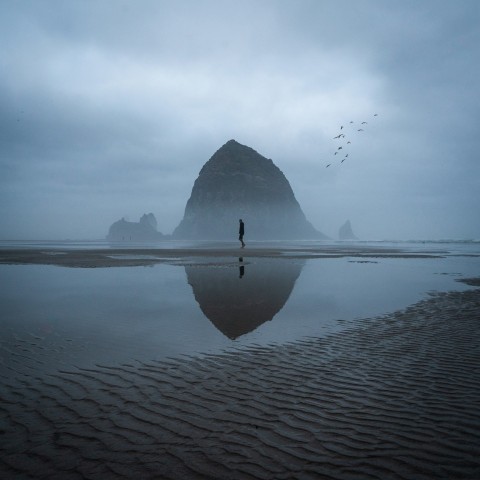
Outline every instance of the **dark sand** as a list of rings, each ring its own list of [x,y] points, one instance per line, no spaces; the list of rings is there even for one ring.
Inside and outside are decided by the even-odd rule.
[[[351,329],[322,339],[312,338],[290,344],[266,348],[244,348],[224,354],[170,361],[98,366],[89,370],[71,368],[46,376],[35,375],[34,371],[3,369],[0,411],[0,478],[96,479],[125,478],[152,479],[429,479],[480,479],[480,288],[467,291],[439,294],[397,313],[355,323]],[[31,346],[21,341],[7,354],[19,365],[31,355]]]
[[[69,267],[108,267],[143,266],[161,263],[186,264],[191,259],[202,259],[243,256],[251,258],[263,257],[267,258],[304,259],[349,257],[360,258],[434,258],[448,252],[422,250],[418,252],[392,248],[351,245],[331,245],[295,247],[277,246],[248,246],[244,249],[221,246],[211,246],[200,248],[121,248],[76,250],[47,248],[43,249],[0,249],[0,264],[30,264],[55,265]]]

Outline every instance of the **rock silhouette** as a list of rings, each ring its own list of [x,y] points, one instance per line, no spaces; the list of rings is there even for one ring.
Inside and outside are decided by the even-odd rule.
[[[342,240],[356,240],[358,239],[355,235],[352,228],[351,223],[348,219],[340,228],[339,231],[339,239]]]
[[[271,320],[283,307],[287,301],[304,264],[303,261],[292,262],[286,261],[279,262],[265,261],[257,261],[254,265],[242,260],[238,264],[238,269],[234,266],[206,266],[198,265],[185,267],[188,282],[191,286],[196,300],[205,316],[226,336],[232,340],[254,330],[264,323]]]
[[[224,145],[206,162],[194,184],[190,197],[186,205],[184,217],[173,233],[173,237],[178,239],[221,240],[236,238],[239,217],[245,221],[245,239],[296,239],[315,239],[327,238],[308,222],[285,176],[272,160],[265,158],[250,147],[242,145],[234,140],[230,140]]]
[[[107,238],[108,241],[155,241],[160,240],[164,237],[163,234],[157,231],[157,222],[153,212],[142,216],[139,222],[131,222],[127,221],[123,218],[114,223],[110,226]]]

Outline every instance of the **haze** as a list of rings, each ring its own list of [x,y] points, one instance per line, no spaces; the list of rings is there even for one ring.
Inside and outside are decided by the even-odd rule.
[[[479,239],[480,126],[480,3],[476,0],[441,1],[437,0],[223,1],[3,1],[0,7],[0,239],[104,239],[110,225],[121,217],[137,222],[143,213],[154,212],[161,233],[171,233],[181,220],[195,179],[204,163],[228,140],[234,139],[273,160],[288,179],[307,218],[319,230],[335,239],[339,228],[348,218],[360,239]],[[341,125],[348,129],[366,120],[363,133],[352,128],[349,156],[343,164],[334,154]],[[231,220],[234,236],[238,219]]]

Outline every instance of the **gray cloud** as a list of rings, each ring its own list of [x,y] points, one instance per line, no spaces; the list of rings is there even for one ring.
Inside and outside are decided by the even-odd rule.
[[[480,238],[478,192],[480,188],[478,75],[480,62],[480,10],[476,1],[287,1],[240,2],[226,1],[47,1],[3,2],[0,6],[1,75],[0,82],[0,238],[103,238],[110,224],[124,215],[133,220],[150,211],[156,214],[161,232],[170,233],[181,219],[192,185],[202,165],[230,137],[272,159],[285,172],[309,220],[332,237],[348,217],[361,238]],[[352,140],[347,161],[339,166],[333,154],[339,125],[368,120],[366,132],[349,131]]]

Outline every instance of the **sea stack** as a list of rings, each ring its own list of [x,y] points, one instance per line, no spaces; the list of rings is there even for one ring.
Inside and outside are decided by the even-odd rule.
[[[123,218],[112,224],[106,237],[109,242],[120,242],[157,241],[163,239],[164,235],[157,231],[157,222],[153,213],[151,213],[142,215],[139,222],[131,222],[127,221]]]
[[[358,238],[354,235],[350,220],[348,220],[340,227],[339,232],[339,239],[342,240],[357,240]]]
[[[242,145],[233,139],[224,145],[206,162],[194,184],[191,195],[186,205],[184,217],[173,233],[173,237],[181,239],[216,240],[235,239],[240,217],[245,221],[246,239],[261,239],[265,240],[286,239],[325,239],[325,235],[316,230],[307,220],[286,177],[272,160],[265,158],[250,147]]]

